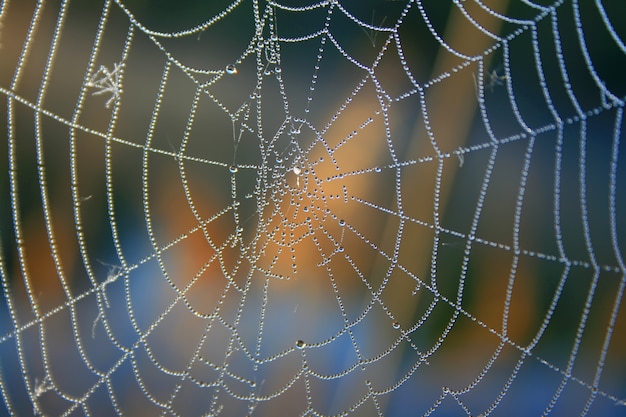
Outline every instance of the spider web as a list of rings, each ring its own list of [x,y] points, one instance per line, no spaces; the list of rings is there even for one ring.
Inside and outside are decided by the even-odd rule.
[[[169,2],[4,1],[0,3],[0,89],[7,140],[2,150],[0,273],[4,287],[0,313],[0,385],[5,413],[20,415],[294,415],[327,416],[626,415],[626,316],[622,304],[626,271],[621,245],[625,233],[623,143],[626,55],[626,10],[618,1],[375,1],[237,0]]]

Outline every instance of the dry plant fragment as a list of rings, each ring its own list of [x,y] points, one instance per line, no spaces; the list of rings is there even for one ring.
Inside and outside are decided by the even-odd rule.
[[[112,71],[109,71],[106,66],[100,66],[100,67],[87,82],[87,87],[92,87],[98,89],[92,95],[100,95],[110,93],[111,95],[105,104],[106,108],[110,108],[111,104],[120,97],[121,93],[123,92],[121,88],[121,69],[124,65],[115,63]]]

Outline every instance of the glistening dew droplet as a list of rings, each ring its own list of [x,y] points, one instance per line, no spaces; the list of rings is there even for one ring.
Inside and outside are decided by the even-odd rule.
[[[300,340],[298,340],[295,345],[297,349],[302,349],[306,347],[306,343],[304,341]]]
[[[345,224],[345,220],[341,219],[340,219],[338,223],[340,225],[338,226],[344,227],[346,223]]]
[[[230,64],[226,66],[225,70],[227,74],[232,75],[237,74],[238,72],[237,68],[234,64]]]
[[[392,327],[395,329],[399,329],[400,327],[400,323],[396,321],[395,320],[392,324]]]
[[[236,165],[232,165],[229,167],[229,171],[232,173],[237,173],[238,171],[238,167]]]
[[[300,175],[302,171],[302,169],[300,167],[296,166],[295,165],[292,169],[293,173],[296,175]]]

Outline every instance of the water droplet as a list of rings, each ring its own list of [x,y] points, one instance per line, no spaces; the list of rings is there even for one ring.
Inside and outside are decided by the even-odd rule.
[[[374,171],[378,173],[382,172],[382,168],[378,166],[374,168]]]
[[[277,74],[281,72],[281,68],[278,66],[276,66],[275,69],[274,69]]]
[[[343,246],[339,246],[337,250],[339,252],[344,252],[344,248]]]
[[[306,347],[306,343],[304,341],[300,340],[298,340],[295,345],[297,349],[302,349]]]
[[[226,66],[225,70],[227,74],[232,75],[239,73],[235,65],[234,64],[230,64]]]
[[[395,321],[392,323],[392,327],[395,329],[399,329],[400,327],[400,326],[399,322]]]
[[[236,165],[232,165],[229,167],[229,171],[232,173],[237,173],[238,171],[238,167]]]
[[[293,173],[296,175],[300,175],[302,171],[302,169],[300,167],[296,166],[295,165],[292,169]]]
[[[341,227],[345,226],[346,222],[345,224],[345,220],[341,219],[340,219],[338,223]]]

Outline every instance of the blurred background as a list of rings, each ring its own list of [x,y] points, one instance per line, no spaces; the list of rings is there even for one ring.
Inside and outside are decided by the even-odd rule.
[[[202,1],[42,2],[13,0],[0,2],[0,118],[4,133],[0,151],[0,228],[3,294],[0,306],[0,383],[6,413],[21,415],[277,415],[467,416],[472,415],[626,415],[626,318],[622,302],[626,274],[622,246],[626,232],[623,128],[626,8],[621,2],[568,1],[557,5],[515,1]]]

